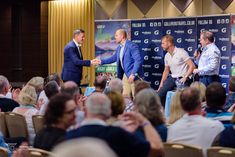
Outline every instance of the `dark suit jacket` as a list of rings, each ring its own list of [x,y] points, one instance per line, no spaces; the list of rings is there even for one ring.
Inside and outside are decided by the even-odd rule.
[[[0,106],[1,112],[7,112],[12,111],[15,107],[19,107],[19,104],[15,101],[11,99],[7,98],[0,98]]]
[[[124,72],[128,78],[132,74],[138,74],[141,78],[143,75],[143,70],[142,66],[143,62],[143,56],[140,52],[138,46],[134,43],[128,40],[127,39],[125,45],[124,49],[123,64],[124,70],[121,66],[120,58],[120,54],[121,46],[119,45],[116,50],[116,53],[112,56],[109,58],[101,60],[102,64],[109,64],[115,62],[117,62],[117,72],[118,78],[122,79]]]
[[[83,66],[89,66],[91,65],[91,61],[89,60],[83,60],[83,57],[80,57],[78,49],[73,40],[72,40],[65,46],[64,51],[64,63],[62,73],[62,80],[67,81],[75,81],[79,86],[82,78]]]

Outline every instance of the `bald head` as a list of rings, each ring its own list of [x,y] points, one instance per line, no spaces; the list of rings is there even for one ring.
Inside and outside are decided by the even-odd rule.
[[[115,32],[115,36],[116,42],[123,45],[127,38],[127,34],[125,30],[123,29],[119,29]]]
[[[75,82],[71,81],[68,81],[66,82],[62,85],[60,92],[61,90],[61,93],[65,93],[71,95],[69,96],[73,96],[81,93],[79,93],[79,88],[77,84]]]

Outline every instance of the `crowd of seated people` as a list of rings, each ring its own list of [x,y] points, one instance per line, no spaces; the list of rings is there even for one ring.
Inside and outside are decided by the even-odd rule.
[[[163,142],[174,142],[201,147],[205,151],[210,147],[216,145],[235,148],[234,138],[235,139],[234,115],[231,109],[235,104],[232,98],[234,83],[232,76],[229,85],[229,93],[228,97],[224,88],[220,83],[215,82],[206,87],[199,82],[192,83],[190,87],[177,90],[172,98],[169,117],[164,117],[164,108],[156,91],[152,89],[149,83],[144,81],[136,81],[135,86],[135,93],[133,98],[127,97],[122,95],[122,81],[119,79],[112,79],[107,84],[107,78],[100,76],[96,80],[95,85],[103,85],[87,96],[83,96],[79,87],[75,82],[69,81],[62,83],[57,74],[51,74],[45,79],[39,76],[31,78],[22,89],[10,90],[10,86],[9,82],[5,76],[0,75],[0,107],[2,112],[14,112],[25,116],[29,134],[28,145],[45,150],[50,151],[66,142],[70,143],[74,139],[82,139],[85,137],[92,137],[87,141],[91,142],[93,138],[106,142],[107,146],[111,149],[116,156],[135,156],[139,157],[150,156],[162,156],[164,149]],[[44,118],[44,126],[39,132],[35,133],[34,127],[32,121],[32,115],[42,115]],[[9,151],[9,157],[12,152],[6,142],[7,137],[0,136],[0,146],[7,148]],[[12,156],[19,157],[19,148]],[[5,96],[11,91],[11,97]]]

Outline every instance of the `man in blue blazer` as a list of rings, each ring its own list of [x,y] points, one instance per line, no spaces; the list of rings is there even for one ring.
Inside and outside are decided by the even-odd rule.
[[[84,41],[85,37],[85,31],[81,29],[78,29],[73,32],[73,40],[71,41],[65,46],[64,51],[64,63],[62,73],[62,79],[64,82],[68,81],[72,81],[76,82],[80,87],[81,80],[82,78],[83,66],[90,66],[91,64],[96,65],[97,65],[97,60],[83,60],[83,56],[81,50],[81,45]]]
[[[118,29],[115,34],[115,36],[116,42],[120,44],[117,48],[115,54],[109,58],[101,60],[101,64],[109,64],[115,62],[117,62],[117,72],[118,78],[122,79],[123,81],[123,95],[126,96],[130,96],[131,92],[133,97],[134,95],[134,81],[139,78],[143,76],[143,71],[142,67],[143,61],[143,57],[141,54],[137,45],[129,40],[127,40],[127,34],[125,30],[123,29]]]

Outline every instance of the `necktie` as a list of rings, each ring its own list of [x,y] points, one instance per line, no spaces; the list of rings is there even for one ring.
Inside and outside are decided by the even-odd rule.
[[[82,57],[82,55],[81,50],[79,45],[78,48],[78,52],[81,59]]]

